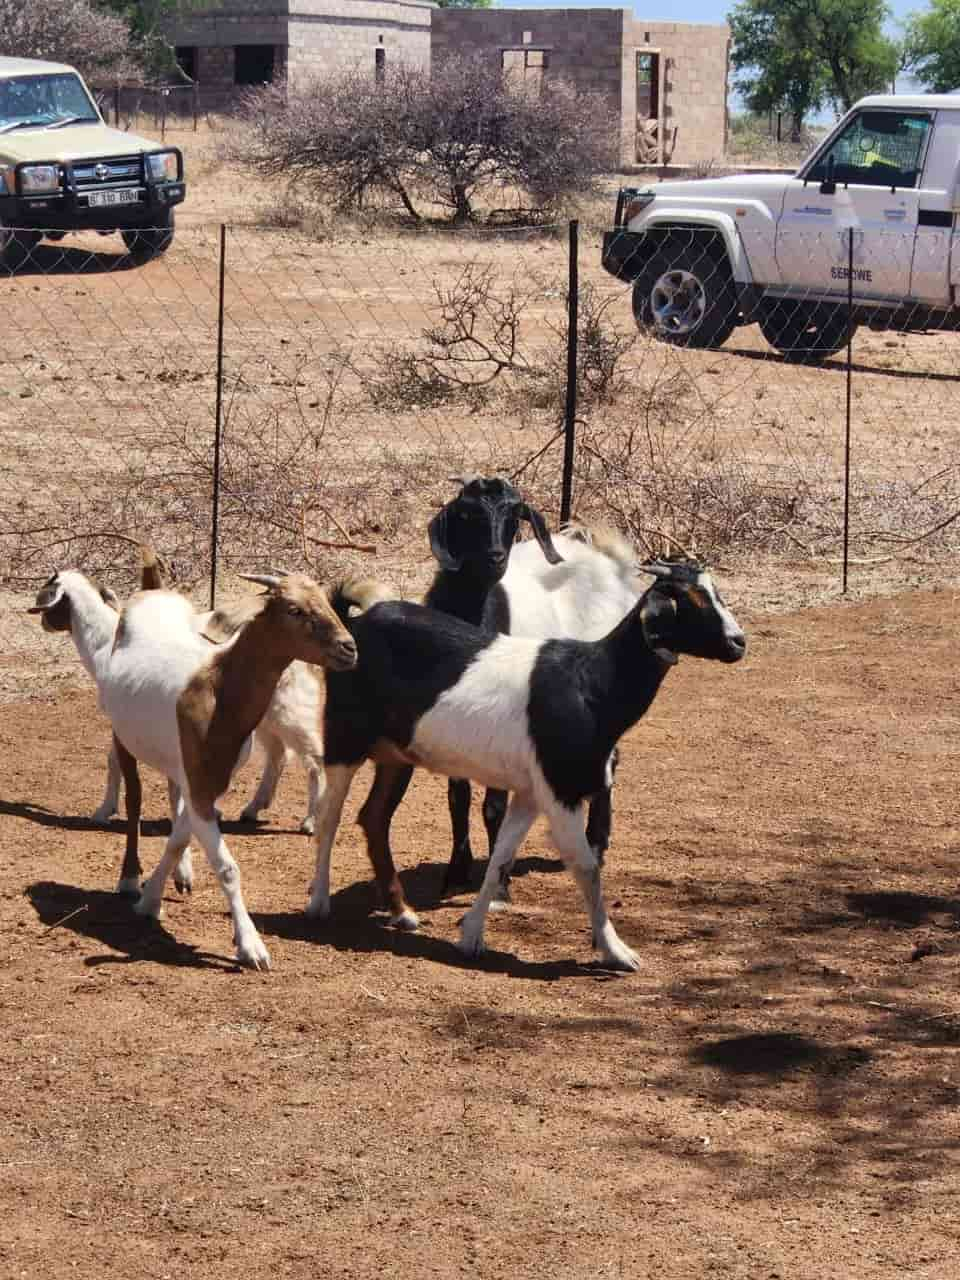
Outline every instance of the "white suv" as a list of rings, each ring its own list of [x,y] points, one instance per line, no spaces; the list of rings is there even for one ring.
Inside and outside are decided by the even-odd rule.
[[[107,126],[79,73],[67,65],[30,59],[0,57],[0,263],[10,265],[44,238],[61,239],[67,232],[93,229],[103,234],[119,231],[130,254],[141,260],[167,250],[174,236],[174,206],[185,198],[182,154],[177,150]]]
[[[633,282],[633,308],[638,324],[667,342],[696,347],[718,347],[739,324],[758,323],[768,342],[789,357],[821,359],[842,347],[858,324],[902,330],[960,329],[960,244],[956,219],[960,209],[960,98],[950,95],[876,95],[860,100],[793,175],[754,174],[702,180],[671,181],[619,191],[614,230],[603,236],[602,265],[616,277]]]

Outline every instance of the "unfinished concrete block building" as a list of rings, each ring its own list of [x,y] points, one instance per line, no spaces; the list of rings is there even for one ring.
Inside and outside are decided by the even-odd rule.
[[[285,77],[292,87],[313,76],[348,66],[367,68],[372,79],[397,60],[426,67],[451,55],[478,55],[534,84],[558,76],[606,96],[620,125],[620,163],[693,165],[721,157],[725,149],[729,30],[726,26],[643,20],[624,8],[562,9],[438,9],[428,0],[222,0],[188,9],[168,21],[165,29],[184,71],[200,85],[200,100],[205,110],[228,105],[237,88]]]
[[[316,74],[350,66],[368,67],[371,78],[384,73],[388,64],[401,60],[426,67],[430,64],[430,34],[433,5],[427,0],[225,0],[202,7],[185,9],[165,23],[165,35],[175,47],[181,68],[200,85],[201,102],[206,109],[227,105],[238,88],[285,78],[292,87]]]
[[[568,9],[445,9],[433,11],[430,53],[435,63],[450,55],[478,54],[498,61],[503,69],[539,82],[551,76],[562,77],[581,89],[598,91],[608,98],[621,127],[621,164],[698,164],[722,157],[726,145],[729,32],[728,26],[664,22],[635,17],[631,10],[612,8]]]

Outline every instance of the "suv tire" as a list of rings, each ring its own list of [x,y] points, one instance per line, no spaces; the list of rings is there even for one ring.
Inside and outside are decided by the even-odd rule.
[[[175,218],[173,209],[169,209],[154,215],[149,225],[122,230],[121,234],[125,246],[131,258],[138,262],[144,262],[165,253],[174,240]]]
[[[28,230],[5,226],[0,222],[0,267],[12,271],[22,266],[31,256],[33,251],[42,239],[42,234]]]
[[[844,348],[858,327],[856,322],[850,320],[845,307],[832,304],[767,298],[761,303],[757,315],[758,324],[767,342],[784,356],[787,361],[798,363],[819,363]]]
[[[738,299],[723,242],[715,234],[706,239],[691,231],[692,244],[673,237],[664,241],[647,262],[633,285],[633,313],[639,329],[675,346],[698,348],[717,348],[727,339],[739,322]]]

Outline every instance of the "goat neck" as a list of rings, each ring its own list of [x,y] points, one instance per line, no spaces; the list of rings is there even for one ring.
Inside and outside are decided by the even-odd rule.
[[[458,572],[439,570],[424,599],[424,605],[451,615],[476,626],[501,631],[509,628],[499,625],[499,614],[504,607],[505,597],[500,582],[501,574],[497,576],[490,574],[483,576],[472,573],[466,567]]]
[[[281,678],[295,656],[287,646],[278,645],[275,630],[263,609],[238,629],[234,638],[216,653],[212,661],[224,706],[236,720],[241,742],[253,729],[262,718]]]
[[[592,642],[580,642],[584,673],[596,696],[596,706],[602,707],[611,746],[644,715],[653,701],[671,665],[650,644],[643,622],[644,601],[642,599],[605,638]]]
[[[69,601],[70,613],[70,629],[81,663],[96,682],[108,663],[113,646],[118,622],[118,613],[105,602],[99,590],[80,572],[74,571],[61,574]]]

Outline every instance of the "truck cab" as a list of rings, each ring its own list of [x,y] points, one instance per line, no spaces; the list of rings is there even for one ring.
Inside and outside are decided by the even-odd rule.
[[[179,150],[108,126],[78,71],[64,64],[24,58],[0,57],[0,265],[13,266],[43,238],[60,239],[69,232],[91,230],[106,234],[119,232],[131,257],[144,260],[166,251],[174,237],[174,207],[185,199],[183,158]]]
[[[738,324],[757,322],[769,341],[788,356],[823,357],[845,344],[855,327],[916,329],[960,327],[960,262],[955,242],[960,199],[960,98],[950,95],[873,95],[858,102],[793,175],[742,175],[699,181],[672,181],[620,191],[614,230],[604,236],[602,263],[609,272],[633,283],[636,321],[665,340],[692,346],[719,346]]]

